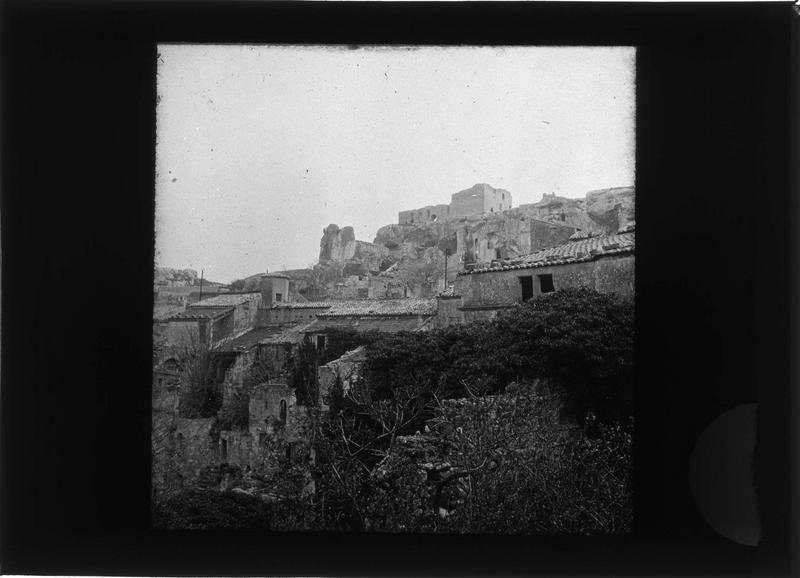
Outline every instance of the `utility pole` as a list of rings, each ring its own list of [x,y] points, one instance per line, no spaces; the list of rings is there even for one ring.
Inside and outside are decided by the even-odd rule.
[[[202,301],[202,297],[203,279],[203,270],[201,269],[200,288],[199,301]]]
[[[448,248],[445,248],[445,258],[444,279],[444,290],[446,291],[448,286],[447,283],[447,266],[449,250]]]

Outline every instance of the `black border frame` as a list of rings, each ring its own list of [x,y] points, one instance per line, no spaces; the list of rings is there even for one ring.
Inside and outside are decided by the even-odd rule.
[[[2,354],[2,569],[3,573],[144,575],[585,574],[589,575],[786,574],[798,568],[790,553],[790,447],[790,378],[798,373],[788,346],[796,333],[796,243],[797,202],[789,193],[798,124],[789,107],[796,94],[796,17],[790,3],[683,4],[499,3],[76,2],[6,1],[2,6]],[[623,538],[162,533],[149,531],[150,340],[155,120],[155,54],[157,41],[248,43],[637,45],[637,337],[636,532]],[[713,533],[694,510],[686,483],[689,451],[702,429],[725,409],[759,399],[758,479],[765,538],[757,550],[730,543]]]

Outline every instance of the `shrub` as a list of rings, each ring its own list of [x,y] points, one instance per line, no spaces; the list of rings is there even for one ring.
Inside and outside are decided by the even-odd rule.
[[[157,503],[154,509],[154,526],[159,529],[204,530],[270,530],[270,514],[268,506],[261,499],[240,493],[209,491],[193,489],[177,493]]]
[[[242,429],[247,429],[249,422],[249,396],[245,390],[236,390],[222,405],[217,415],[217,423],[219,428],[223,430],[229,430],[237,428]]]

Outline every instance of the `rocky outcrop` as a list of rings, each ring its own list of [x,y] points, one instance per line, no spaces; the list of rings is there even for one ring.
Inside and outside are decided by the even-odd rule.
[[[190,269],[176,269],[164,267],[155,267],[154,282],[156,285],[171,286],[192,286],[199,285],[199,279],[197,271]]]
[[[616,188],[592,191],[586,194],[586,212],[590,219],[602,227],[605,232],[613,233],[635,221],[635,193],[633,187]]]
[[[322,264],[332,261],[339,262],[343,262],[353,257],[355,253],[356,243],[354,232],[352,227],[348,226],[341,229],[335,224],[329,224],[323,231],[323,236],[321,240],[320,247],[319,262]]]

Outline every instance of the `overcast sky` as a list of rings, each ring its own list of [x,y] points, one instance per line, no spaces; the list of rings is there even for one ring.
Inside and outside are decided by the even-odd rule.
[[[379,226],[397,222],[398,211],[449,202],[451,194],[482,182],[511,191],[514,205],[539,201],[544,192],[580,198],[589,190],[634,184],[635,48],[360,48],[181,45],[160,45],[158,72],[156,216],[156,265],[204,270],[206,279],[223,282],[261,272],[309,266],[317,260],[323,228],[330,223],[354,227],[357,239],[372,241]]]

